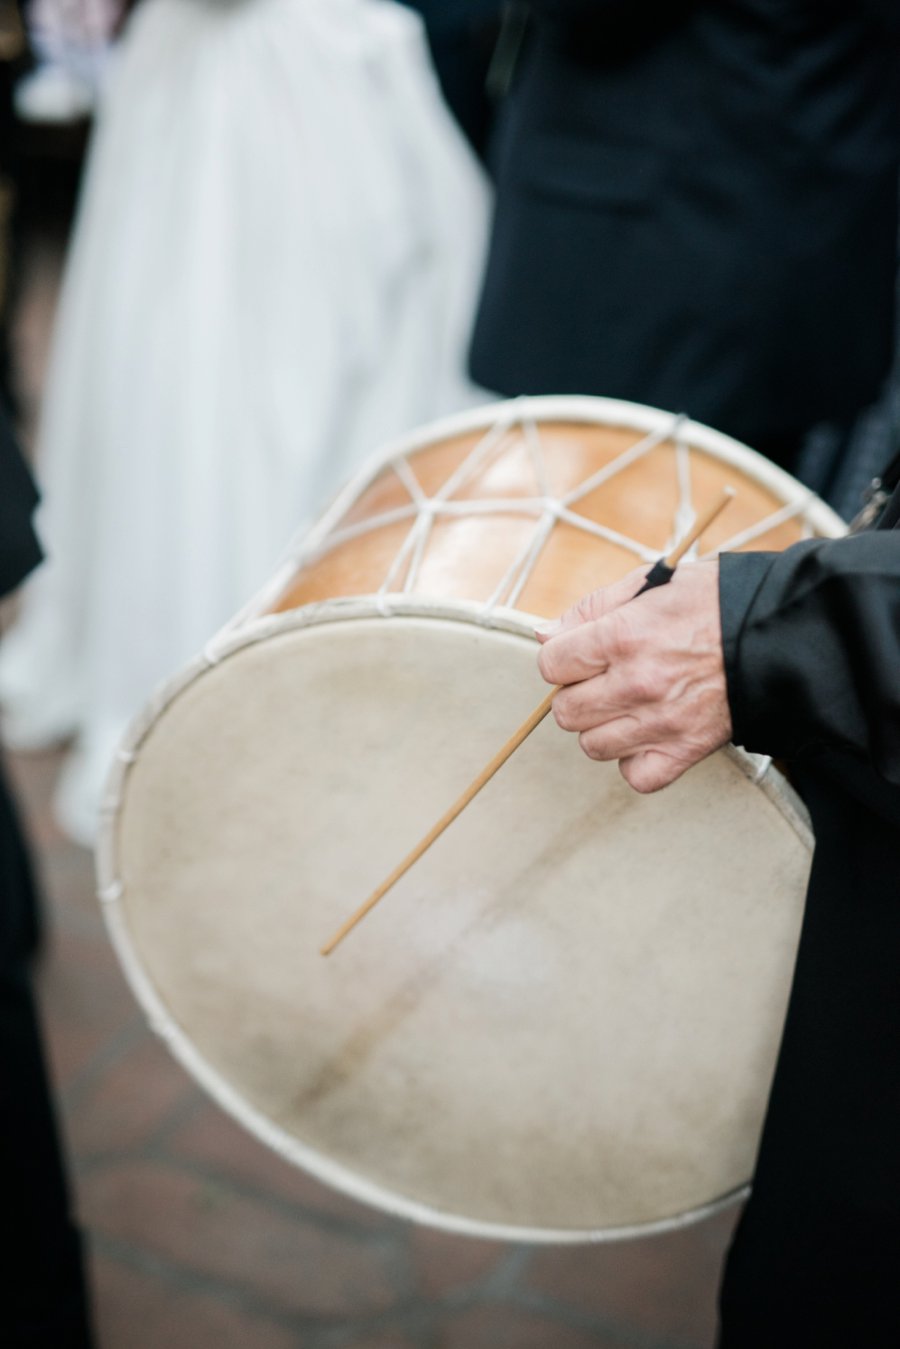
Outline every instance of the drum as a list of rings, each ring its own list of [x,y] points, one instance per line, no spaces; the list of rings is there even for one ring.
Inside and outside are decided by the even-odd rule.
[[[725,485],[737,496],[702,541],[703,549],[780,548],[802,537],[843,533],[842,522],[798,483],[732,440],[670,413],[596,398],[532,398],[485,407],[428,427],[375,456],[261,592],[155,699],[130,730],[111,775],[98,854],[100,892],[113,940],[136,995],[173,1052],[222,1106],[282,1156],[361,1200],[456,1231],[537,1241],[601,1239],[673,1227],[742,1193],[751,1174],[791,977],[812,841],[801,806],[770,763],[729,746],[662,793],[640,797],[547,719],[428,852],[327,960],[320,946],[413,847],[547,692],[537,672],[533,617],[555,615],[586,591],[662,554]]]

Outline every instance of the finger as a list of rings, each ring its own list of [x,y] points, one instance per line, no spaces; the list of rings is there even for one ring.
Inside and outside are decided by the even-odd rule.
[[[606,645],[600,622],[594,621],[568,632],[563,632],[542,646],[538,656],[538,670],[549,684],[568,685],[591,679],[605,672],[609,663]]]
[[[626,782],[636,791],[643,794],[653,793],[670,785],[685,773],[693,761],[653,747],[648,747],[628,756],[620,757],[619,769]]]
[[[666,697],[668,687],[665,669],[650,662],[629,662],[619,660],[594,676],[566,684],[553,701],[553,714],[561,730],[581,732],[623,716],[640,716],[645,726],[652,726],[652,736],[668,736],[677,726],[676,709]]]
[[[535,635],[542,644],[565,632],[602,617],[634,598],[645,581],[649,568],[643,567],[632,571],[619,580],[585,595],[558,618],[535,627]]]
[[[599,762],[607,762],[631,757],[651,747],[654,742],[648,730],[635,717],[620,717],[601,726],[596,726],[579,734],[579,746],[589,759]]]
[[[634,656],[640,645],[632,613],[626,606],[619,606],[601,618],[561,633],[543,645],[538,656],[538,666],[541,674],[549,682],[561,685],[575,684],[604,673],[619,662],[630,666]]]

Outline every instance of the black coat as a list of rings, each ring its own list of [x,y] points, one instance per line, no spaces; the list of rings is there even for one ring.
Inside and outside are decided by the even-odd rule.
[[[793,987],[752,1192],[728,1261],[722,1294],[723,1349],[849,1349],[896,1349],[900,1341],[900,750],[900,496],[898,491],[883,515],[882,529],[836,541],[802,543],[782,553],[723,556],[720,584],[728,682],[736,741],[761,752],[788,756],[790,771],[811,812],[816,845]]]
[[[29,855],[0,761],[0,1102],[0,1190],[0,1245],[3,1251],[1,1340],[4,1345],[57,1346],[61,1349],[91,1349],[92,1341],[79,1233],[72,1222],[65,1174],[30,983],[28,961],[36,940],[36,901]],[[0,406],[0,596],[12,590],[42,557],[31,522],[38,495]]]
[[[3,764],[0,758],[0,971],[16,968],[36,944],[38,908],[28,853],[12,798],[6,785]],[[0,403],[0,598],[12,591],[41,559],[42,553],[32,525],[32,516],[38,500],[38,493],[20,451],[4,408]]]
[[[38,500],[38,494],[16,443],[4,409],[0,405],[0,597],[14,589],[24,577],[40,560],[42,555],[32,524],[32,516]]]
[[[470,360],[477,381],[505,395],[579,392],[614,396],[680,411],[752,443],[802,431],[820,420],[846,420],[876,395],[891,357],[900,147],[899,5],[892,0],[567,0],[534,3],[531,29],[503,112],[496,157],[496,218]]]

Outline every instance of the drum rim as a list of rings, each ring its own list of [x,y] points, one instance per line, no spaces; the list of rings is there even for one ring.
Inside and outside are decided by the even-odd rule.
[[[234,631],[225,628],[189,666],[166,681],[128,729],[108,775],[96,846],[97,893],[109,937],[132,992],[151,1028],[193,1080],[233,1119],[282,1158],[349,1197],[397,1216],[458,1234],[541,1245],[607,1242],[674,1231],[711,1215],[747,1196],[749,1181],[701,1205],[649,1222],[605,1228],[536,1228],[492,1222],[443,1211],[404,1196],[368,1180],[277,1126],[252,1104],[203,1055],[167,1007],[142,963],[120,903],[125,893],[118,871],[118,827],[129,773],[139,757],[141,745],[171,704],[205,675],[249,647],[300,630],[359,620],[412,619],[457,622],[520,637],[536,646],[532,622],[518,610],[498,609],[489,613],[472,601],[426,599],[392,595],[333,599],[286,612],[265,615]],[[729,744],[721,750],[768,799],[792,827],[811,853],[814,839],[804,805],[770,759]]]

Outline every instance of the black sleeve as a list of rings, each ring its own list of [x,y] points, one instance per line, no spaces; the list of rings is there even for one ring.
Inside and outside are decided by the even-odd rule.
[[[828,747],[845,750],[873,765],[885,779],[900,786],[900,531],[882,530],[836,540],[802,542],[781,553],[723,554],[720,561],[720,594],[726,674],[735,742],[749,749],[779,757],[801,759]]]
[[[0,405],[0,597],[14,589],[24,577],[41,559],[42,554],[32,526],[32,515],[38,499],[38,495],[16,443],[4,409]]]

